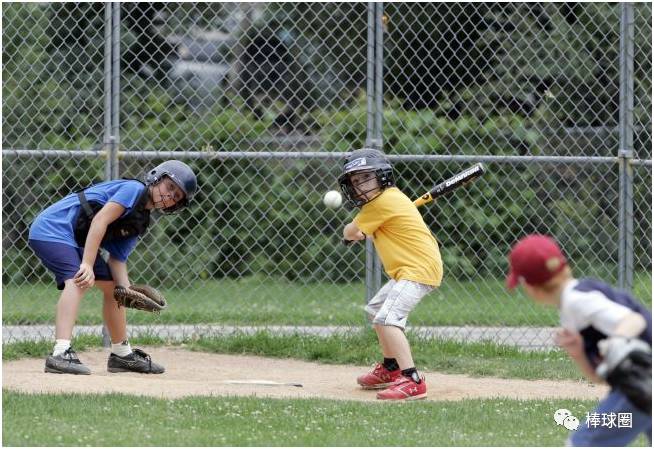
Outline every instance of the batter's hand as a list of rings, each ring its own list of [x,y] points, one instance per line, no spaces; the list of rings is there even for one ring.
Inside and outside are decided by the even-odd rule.
[[[85,263],[81,263],[79,269],[73,278],[74,284],[78,287],[82,289],[86,289],[92,287],[94,284],[95,278],[94,274],[93,267]]]
[[[366,236],[363,232],[359,231],[353,236],[355,237],[352,240],[358,241],[367,239],[366,238]]]
[[[581,336],[578,332],[572,331],[568,329],[562,329],[557,332],[555,339],[555,343],[567,352],[573,358],[584,354],[583,346],[583,341]]]

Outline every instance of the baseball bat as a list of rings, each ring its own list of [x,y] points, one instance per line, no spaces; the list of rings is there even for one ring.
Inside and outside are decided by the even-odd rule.
[[[445,195],[465,185],[479,177],[486,171],[482,163],[478,163],[438,184],[429,191],[413,202],[418,207],[429,203],[437,198]]]
[[[485,172],[485,168],[482,163],[478,163],[470,167],[438,184],[422,196],[413,201],[417,208],[431,202],[438,198],[443,196],[467,184],[480,177]],[[343,240],[344,244],[348,245],[354,242],[350,240]]]

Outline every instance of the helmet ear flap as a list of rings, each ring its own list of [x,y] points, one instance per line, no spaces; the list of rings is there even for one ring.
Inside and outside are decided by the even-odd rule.
[[[157,169],[157,167],[155,167],[147,173],[144,180],[146,185],[150,186],[155,184],[161,180],[161,177]]]
[[[383,168],[378,170],[377,171],[377,178],[380,185],[382,189],[395,186],[395,182],[394,175],[392,168]]]

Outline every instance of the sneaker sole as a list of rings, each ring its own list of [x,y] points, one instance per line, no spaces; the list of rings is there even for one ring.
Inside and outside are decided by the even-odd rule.
[[[422,400],[427,398],[427,393],[426,393],[418,395],[405,397],[406,398],[381,398],[377,397],[378,400],[391,401],[407,401],[418,400]]]
[[[46,373],[61,374],[84,375],[89,375],[92,373],[90,372],[75,372],[59,370],[54,368],[46,367],[44,369],[45,374]]]
[[[359,384],[363,390],[374,390],[385,389],[392,385],[393,385],[392,381],[391,383],[368,385]]]
[[[107,371],[111,373],[132,372],[136,372],[131,370],[122,368],[107,368]]]
[[[162,374],[166,371],[162,372],[148,372],[131,370],[123,368],[107,368],[107,371],[111,373],[121,373],[128,372],[140,374]]]

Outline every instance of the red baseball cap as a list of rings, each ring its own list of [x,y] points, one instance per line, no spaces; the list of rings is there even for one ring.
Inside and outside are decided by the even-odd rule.
[[[509,272],[506,279],[506,287],[511,290],[516,287],[518,283],[522,280],[531,285],[539,285],[544,284],[564,269],[567,264],[567,261],[555,240],[548,236],[535,234],[526,236],[517,242],[513,247],[509,255]]]

